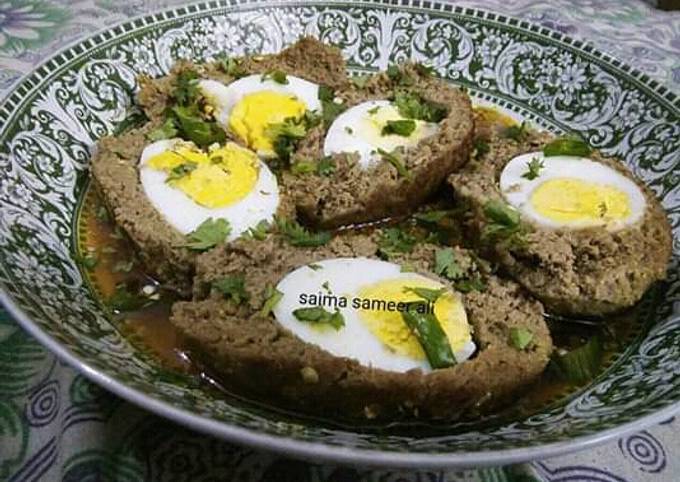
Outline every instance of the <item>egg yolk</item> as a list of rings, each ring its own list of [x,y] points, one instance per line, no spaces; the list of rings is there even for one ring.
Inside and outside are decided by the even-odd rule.
[[[630,199],[625,192],[609,185],[594,183],[575,178],[554,178],[541,183],[531,194],[530,201],[533,209],[541,215],[553,221],[561,223],[578,223],[597,224],[609,221],[625,219],[631,215]]]
[[[266,132],[269,125],[283,122],[287,118],[292,117],[298,119],[303,116],[306,110],[306,105],[293,95],[264,90],[245,95],[232,109],[229,119],[229,128],[252,149],[258,152],[270,155],[274,154],[272,139]]]
[[[416,360],[424,360],[426,356],[418,340],[405,323],[400,312],[384,310],[371,310],[359,309],[358,313],[361,320],[378,339],[391,350],[398,354],[406,356]],[[438,298],[434,305],[434,314],[446,335],[454,352],[461,350],[471,339],[470,329],[468,324],[466,314],[460,296],[453,292],[447,291]],[[421,297],[404,289],[417,287],[432,289],[441,289],[442,285],[434,281],[426,281],[421,278],[416,278],[411,281],[406,278],[399,278],[375,283],[361,288],[358,295],[365,299],[377,299],[395,303],[424,302]]]
[[[208,208],[216,208],[228,206],[242,200],[254,189],[259,175],[259,160],[255,154],[233,143],[229,143],[222,147],[212,150],[208,153],[203,152],[194,147],[181,146],[174,150],[161,153],[150,158],[147,162],[148,167],[168,173],[168,184],[180,190],[197,203]]]
[[[368,115],[362,117],[358,124],[357,135],[364,140],[377,148],[390,152],[394,150],[398,147],[415,145],[423,138],[433,134],[433,127],[428,127],[428,123],[420,120],[414,120],[416,127],[409,136],[404,136],[393,134],[383,136],[382,132],[388,121],[405,120],[394,106],[390,105],[388,106],[379,107],[374,111],[369,111]]]

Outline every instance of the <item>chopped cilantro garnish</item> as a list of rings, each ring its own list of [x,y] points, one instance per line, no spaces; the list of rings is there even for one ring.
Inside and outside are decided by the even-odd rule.
[[[326,156],[318,161],[316,168],[317,173],[322,176],[329,176],[335,172],[336,167],[335,162],[332,157]]]
[[[248,294],[245,289],[245,280],[243,274],[233,275],[224,277],[214,281],[211,284],[213,289],[219,292],[227,299],[231,299],[234,303],[239,304],[248,299]]]
[[[332,102],[335,96],[334,93],[334,89],[328,86],[324,85],[320,85],[318,89],[318,99],[321,101]]]
[[[289,83],[286,73],[280,70],[269,71],[264,73],[261,78],[261,81],[264,81],[270,79],[277,83],[285,85]]]
[[[187,235],[188,241],[184,246],[192,250],[203,251],[211,248],[225,241],[231,230],[231,228],[227,220],[220,218],[216,219],[208,218],[193,231]]]
[[[432,211],[427,211],[416,213],[412,216],[417,220],[424,223],[434,224],[438,223],[448,215],[452,212],[448,210],[430,210]]]
[[[76,255],[75,257],[76,261],[83,265],[87,270],[93,269],[98,263],[98,259],[95,252],[88,252],[87,254],[81,255]]]
[[[369,109],[368,108],[367,113],[370,115],[375,115],[378,111],[380,108],[380,106],[376,106]]]
[[[411,177],[410,173],[404,165],[399,157],[394,153],[388,152],[381,148],[377,149],[378,154],[380,154],[384,160],[388,162],[396,169],[399,176],[407,178]]]
[[[380,239],[378,241],[379,253],[383,256],[387,258],[399,253],[410,253],[413,249],[417,241],[414,236],[399,228],[387,228],[382,231]]]
[[[309,174],[314,172],[316,169],[316,165],[314,162],[301,160],[296,162],[291,165],[291,173],[295,175]]]
[[[275,219],[278,229],[286,238],[289,243],[294,246],[311,247],[325,245],[331,238],[331,233],[325,231],[311,232],[302,226],[295,220],[289,220],[280,217]]]
[[[520,351],[525,349],[529,346],[533,339],[534,335],[532,331],[525,328],[520,328],[514,327],[510,329],[510,343],[512,347]]]
[[[519,142],[523,140],[526,136],[529,125],[526,121],[522,121],[521,125],[514,125],[506,128],[504,132],[504,136]]]
[[[401,116],[406,118],[420,120],[437,123],[444,119],[447,114],[447,109],[443,106],[425,99],[417,94],[409,92],[402,92],[395,95],[394,103]]]
[[[527,167],[527,171],[520,176],[529,180],[533,180],[540,176],[540,169],[544,168],[544,164],[542,160],[539,160],[536,156],[530,160],[530,161],[526,163]]]
[[[299,321],[317,324],[328,324],[336,330],[338,330],[345,326],[344,316],[337,310],[332,313],[326,310],[322,307],[306,307],[304,308],[299,308],[293,311],[293,314]]]
[[[124,312],[137,310],[151,303],[151,301],[148,297],[144,296],[137,292],[133,292],[126,283],[117,284],[114,292],[106,301],[107,306],[115,311]]]
[[[265,300],[260,311],[262,317],[268,316],[283,297],[283,293],[278,290],[270,285],[267,285],[264,294]]]
[[[184,106],[188,105],[194,102],[200,93],[198,86],[198,80],[199,76],[197,72],[192,70],[186,70],[179,73],[176,77],[172,96],[179,105]]]
[[[414,66],[419,75],[426,77],[432,76],[435,72],[435,70],[432,66],[421,63],[416,63]]]
[[[443,248],[445,249],[440,249],[435,252],[435,266],[434,270],[436,274],[440,275],[452,280],[457,280],[463,277],[463,272],[456,260],[455,254],[452,248]]]
[[[159,127],[153,130],[147,134],[147,139],[154,141],[176,137],[178,134],[178,130],[175,124],[175,120],[172,118],[167,118],[163,124]]]
[[[214,58],[219,68],[225,73],[229,75],[237,78],[241,77],[245,74],[242,69],[238,60],[231,57],[224,53],[223,53]]]
[[[415,294],[421,298],[434,304],[437,300],[446,290],[445,288],[435,289],[426,288],[422,287],[406,287],[402,290],[405,292],[410,292]]]
[[[487,154],[490,150],[489,145],[487,140],[482,138],[476,138],[473,142],[473,146],[475,151],[474,158],[477,159]]]
[[[171,169],[165,182],[168,183],[178,180],[188,175],[195,170],[198,166],[197,162],[190,161],[186,162],[178,165]]]
[[[352,135],[354,131],[353,130],[351,127],[347,126],[346,125],[344,129],[345,131],[345,132],[351,135]]]
[[[360,89],[363,89],[366,85],[366,84],[370,77],[369,75],[359,75],[357,76],[351,77],[350,81],[351,81],[354,86]]]
[[[214,121],[207,121],[202,118],[196,103],[190,107],[184,107],[180,106],[172,108],[172,112],[176,118],[180,134],[182,138],[192,141],[200,147],[206,147],[214,143],[223,143],[226,139],[225,131]]]
[[[410,119],[403,119],[401,120],[388,120],[382,129],[381,134],[384,135],[397,135],[401,136],[406,137],[410,136],[416,128],[416,124],[414,120]]]
[[[310,264],[309,264],[306,266],[315,271],[322,269],[324,268],[321,265],[313,263]]]
[[[318,118],[309,113],[301,118],[290,117],[286,118],[283,122],[270,124],[267,128],[265,132],[273,142],[274,150],[281,161],[285,163],[289,162],[291,154],[297,142],[306,136],[309,129],[318,123]]]
[[[386,73],[388,77],[391,81],[404,86],[408,86],[413,84],[413,79],[407,74],[401,71],[401,69],[396,65],[390,65],[387,69]]]
[[[571,134],[556,139],[544,146],[543,151],[545,157],[557,156],[561,155],[568,156],[573,156],[586,157],[590,155],[591,149],[587,142],[582,138],[575,134]]]
[[[271,226],[269,222],[265,220],[262,220],[257,223],[257,225],[248,229],[244,235],[251,238],[261,241],[265,239]]]
[[[514,235],[521,233],[520,213],[503,202],[498,200],[493,200],[487,202],[484,206],[484,214],[487,219],[487,223],[482,233],[482,237],[487,239],[504,238],[508,238]]]

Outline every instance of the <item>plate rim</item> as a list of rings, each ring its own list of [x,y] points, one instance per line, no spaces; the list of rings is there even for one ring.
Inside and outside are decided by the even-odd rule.
[[[553,457],[583,450],[648,427],[680,413],[680,400],[654,412],[605,430],[561,441],[526,447],[485,451],[437,453],[388,451],[332,445],[265,433],[195,414],[131,387],[87,363],[38,326],[24,310],[19,307],[4,289],[0,289],[0,301],[14,321],[59,359],[82,373],[90,380],[116,395],[148,411],[191,429],[235,443],[258,449],[280,453],[299,459],[373,467],[414,468],[477,468],[511,464]],[[378,6],[405,9],[414,8],[434,12],[473,16],[502,24],[529,34],[547,38],[606,64],[635,83],[637,88],[644,87],[659,101],[667,103],[672,110],[680,110],[680,95],[666,85],[598,48],[589,41],[577,39],[528,20],[485,8],[467,7],[450,4],[443,0],[404,0],[396,4],[390,0],[357,1],[339,0],[214,0],[198,0],[185,5],[177,5],[137,15],[115,23],[68,43],[43,60],[14,82],[0,103],[0,118],[10,121],[28,97],[32,96],[38,85],[30,85],[29,80],[50,62],[80,47],[82,52],[74,52],[72,57],[58,67],[63,68],[93,51],[99,49],[123,36],[147,27],[155,27],[167,22],[173,22],[218,9],[235,11],[263,5],[278,7],[315,5]],[[9,108],[11,97],[20,95],[19,101]],[[133,25],[143,19],[149,19],[150,23]],[[18,95],[18,90],[25,86],[29,89]],[[54,69],[48,69],[46,77],[53,75]],[[93,40],[98,36],[102,37],[97,43]]]

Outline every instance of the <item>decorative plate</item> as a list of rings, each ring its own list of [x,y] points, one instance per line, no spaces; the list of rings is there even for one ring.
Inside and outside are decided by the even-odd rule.
[[[1,300],[24,328],[61,357],[109,390],[137,404],[199,430],[237,442],[319,460],[400,466],[479,466],[546,457],[583,448],[661,420],[680,408],[680,285],[678,265],[680,250],[680,101],[660,84],[588,46],[536,25],[484,11],[458,8],[434,1],[333,2],[229,1],[224,6],[214,2],[184,7],[135,19],[93,36],[50,58],[19,84],[0,108],[0,277],[3,290]],[[157,361],[132,346],[108,319],[73,258],[77,240],[76,219],[88,184],[87,166],[94,142],[123,122],[132,105],[137,74],[164,75],[178,57],[206,61],[222,50],[235,55],[277,51],[303,34],[313,35],[342,48],[353,72],[375,71],[406,58],[429,63],[441,76],[467,88],[474,97],[498,105],[550,130],[577,130],[605,153],[623,158],[657,192],[669,214],[674,234],[674,256],[671,277],[656,300],[648,298],[642,308],[645,330],[594,382],[529,416],[518,419],[452,425],[427,436],[353,430],[283,415],[247,403],[223,399],[180,376],[170,378]]]

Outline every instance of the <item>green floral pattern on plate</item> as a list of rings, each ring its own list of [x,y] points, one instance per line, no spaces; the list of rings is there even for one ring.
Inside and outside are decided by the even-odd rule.
[[[680,298],[677,264],[680,222],[680,190],[677,173],[680,132],[677,98],[661,86],[589,47],[528,23],[485,12],[431,2],[406,2],[399,8],[376,4],[321,2],[242,2],[238,9],[199,5],[141,18],[95,36],[50,59],[19,85],[0,110],[2,149],[0,153],[0,255],[0,280],[12,302],[34,321],[23,323],[57,342],[81,362],[113,382],[110,388],[120,393],[120,383],[147,397],[186,411],[172,416],[193,424],[198,416],[215,422],[201,427],[219,435],[244,439],[233,427],[250,430],[251,442],[278,447],[269,436],[286,438],[288,446],[298,453],[320,453],[325,450],[308,442],[357,450],[376,450],[411,457],[485,451],[466,463],[488,458],[491,451],[541,446],[596,434],[677,404],[680,399],[680,319],[674,305]],[[86,170],[92,144],[122,121],[131,107],[137,74],[163,75],[177,58],[210,59],[222,49],[234,54],[277,51],[303,34],[313,35],[342,47],[354,72],[372,71],[406,59],[426,61],[442,76],[468,88],[475,97],[501,105],[552,131],[577,130],[604,152],[621,157],[660,195],[673,223],[675,256],[671,277],[658,301],[650,296],[644,308],[648,330],[593,384],[538,413],[520,420],[492,420],[482,424],[444,426],[440,435],[422,438],[345,430],[277,414],[235,399],[219,398],[182,377],[169,377],[155,360],[134,349],[105,316],[72,258],[76,235],[74,223],[87,182]]]

